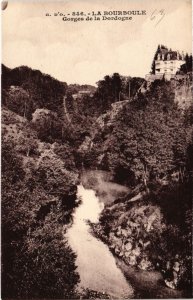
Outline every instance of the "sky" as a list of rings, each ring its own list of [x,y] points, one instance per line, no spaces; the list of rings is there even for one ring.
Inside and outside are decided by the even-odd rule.
[[[18,1],[8,1],[8,5],[6,9],[2,11],[2,61],[7,67],[12,68],[25,65],[43,72],[52,76],[57,79],[69,83],[90,84],[94,85],[106,75],[110,75],[116,72],[125,76],[136,76],[143,77],[150,71],[152,60],[158,44],[164,44],[173,50],[177,50],[192,53],[192,33],[191,0],[99,0],[43,1]],[[146,10],[146,15],[133,16],[132,21],[97,21],[67,22],[62,20],[62,17],[56,17],[52,15],[56,12],[67,13],[82,11],[85,13],[95,11],[118,11]],[[52,16],[45,16],[47,12]]]

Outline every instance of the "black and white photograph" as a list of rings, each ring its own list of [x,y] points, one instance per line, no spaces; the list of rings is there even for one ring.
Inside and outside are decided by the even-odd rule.
[[[192,210],[193,188],[193,115],[192,80],[192,0],[10,0],[1,2],[1,225],[1,300],[25,299],[192,299]]]

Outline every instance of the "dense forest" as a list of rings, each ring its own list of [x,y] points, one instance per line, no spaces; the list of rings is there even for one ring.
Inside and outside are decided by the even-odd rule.
[[[93,140],[93,145],[89,152],[84,153],[87,164],[102,168],[113,173],[116,181],[131,188],[131,193],[125,198],[120,200],[115,204],[107,206],[101,217],[101,225],[97,231],[103,232],[102,238],[113,248],[113,252],[123,258],[123,253],[120,248],[120,240],[124,240],[125,230],[130,233],[131,245],[127,247],[134,247],[133,261],[124,260],[130,264],[138,265],[143,269],[149,269],[154,268],[161,269],[169,281],[168,286],[175,288],[187,288],[191,294],[191,216],[192,194],[193,148],[192,129],[193,111],[191,106],[186,111],[182,111],[174,101],[174,91],[170,82],[160,81],[155,81],[144,94],[138,94],[138,99],[126,105],[116,117],[116,122],[107,122],[103,129],[98,131]],[[155,220],[152,231],[143,228],[148,222],[148,216]],[[172,269],[174,262],[182,267],[175,279]],[[147,244],[151,245],[147,249],[137,244],[140,239],[143,245]],[[132,203],[135,199],[141,202]]]
[[[137,214],[137,208],[128,202],[137,195],[142,195],[136,207],[145,206],[150,209],[159,208],[160,218],[152,232],[141,232],[137,234],[136,230],[131,231],[132,238],[146,242],[150,240],[152,244],[152,258],[148,249],[143,251],[153,265],[159,264],[158,270],[171,273],[170,267],[165,266],[175,257],[183,267],[173,287],[191,289],[191,206],[193,163],[193,106],[181,110],[175,100],[175,90],[171,82],[156,80],[148,88],[143,78],[122,76],[117,73],[106,76],[97,83],[97,87],[90,86],[68,85],[40,72],[24,66],[12,70],[2,65],[2,294],[3,298],[79,298],[76,288],[79,278],[75,264],[76,256],[64,238],[64,233],[71,224],[73,210],[78,204],[76,200],[76,191],[82,168],[91,169],[101,169],[111,172],[114,181],[130,188],[130,193],[124,199],[116,199],[114,210],[108,205],[101,216],[99,228],[110,245],[109,237],[116,226],[115,222],[125,211],[128,215],[120,220],[119,227],[126,228],[125,221],[129,218],[141,218],[141,213]],[[123,103],[115,113],[112,106],[118,102]],[[90,94],[77,94],[85,90],[90,91]],[[91,297],[88,290],[82,298]],[[186,70],[190,70],[188,57]],[[143,84],[146,91],[139,90]],[[141,220],[140,229],[144,224]],[[159,256],[159,262],[155,258]],[[78,95],[75,100],[74,94]]]

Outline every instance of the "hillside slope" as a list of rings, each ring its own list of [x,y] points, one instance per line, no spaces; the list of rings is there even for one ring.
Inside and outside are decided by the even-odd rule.
[[[70,298],[74,296],[75,287],[79,280],[75,264],[75,255],[69,247],[66,239],[64,239],[64,234],[72,220],[72,213],[73,209],[76,205],[76,186],[79,181],[72,152],[68,144],[62,144],[55,141],[51,144],[45,142],[45,137],[40,135],[40,128],[34,125],[34,115],[32,122],[27,119],[4,107],[2,110],[2,244],[2,298],[39,298],[43,297],[64,298]],[[49,112],[54,114],[54,111],[49,110]],[[41,132],[43,135],[43,126]],[[18,95],[18,100],[21,99]]]

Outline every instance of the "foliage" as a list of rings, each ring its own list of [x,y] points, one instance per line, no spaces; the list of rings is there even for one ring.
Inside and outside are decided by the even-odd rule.
[[[97,88],[95,95],[95,101],[97,104],[99,110],[100,108],[101,112],[103,112],[110,108],[111,103],[113,103],[120,100],[129,99],[130,97],[134,97],[144,80],[142,78],[136,77],[128,77],[120,76],[119,73],[115,73],[111,76],[108,75],[104,77],[104,79],[97,82],[98,87]]]
[[[26,107],[26,117],[31,118],[33,112],[38,108],[47,108],[48,110],[52,110],[58,113],[59,117],[63,116],[62,115],[63,96],[65,95],[66,87],[66,83],[60,82],[48,75],[43,74],[39,71],[23,66],[13,69],[9,69],[2,65],[2,90],[7,92],[3,98],[3,104],[7,105],[11,110],[14,105],[14,111],[23,116],[24,112],[22,107]],[[15,97],[19,105],[18,107],[13,103],[14,97]]]
[[[32,129],[27,121],[20,117],[6,110],[3,113],[4,125],[2,151],[2,294],[3,298],[70,298],[74,292],[74,288],[79,279],[75,265],[75,255],[69,247],[64,236],[64,225],[69,223],[74,205],[73,199],[76,193],[77,173],[65,169],[65,163],[53,151],[51,145],[42,143],[37,139],[36,132]]]
[[[65,144],[54,143],[54,152],[63,162],[65,166],[68,170],[74,170],[75,168],[75,161],[74,154],[72,152],[72,147],[68,144],[67,143]]]
[[[37,70],[33,70],[25,66],[23,66],[13,69],[9,69],[3,65],[2,68],[2,104],[9,109],[21,116],[30,120],[35,118],[34,127],[38,134],[38,138],[42,140],[42,141],[51,142],[58,140],[63,140],[65,137],[65,119],[63,105],[63,99],[65,95],[67,87],[66,83],[57,80],[48,75],[43,74]]]
[[[33,102],[28,92],[21,87],[10,87],[8,91],[4,91],[4,94],[2,98],[3,99],[3,103],[6,107],[14,112],[18,113],[21,116],[29,119],[31,116],[31,112],[33,109]]]
[[[160,51],[162,47],[163,48],[165,46],[161,45],[162,46],[158,45],[157,49],[154,56],[151,68],[151,73],[154,74],[155,74],[155,61],[157,57],[157,55]]]
[[[188,72],[192,72],[192,55],[190,55],[186,54],[185,57],[185,64],[181,65],[179,73],[187,74]]]
[[[42,227],[38,227],[31,232],[29,230],[25,242],[22,246],[22,252],[20,248],[16,248],[16,255],[17,259],[13,263],[13,273],[16,280],[11,284],[11,292],[14,297],[16,296],[29,298],[33,297],[44,298],[70,298],[70,295],[74,287],[78,280],[78,276],[75,270],[74,260],[75,256],[68,246],[66,241],[63,240],[62,228],[58,227],[58,221],[56,217],[56,211],[52,210],[47,216]]]
[[[63,138],[62,134],[63,134],[62,130],[63,126],[62,122],[58,117],[57,113],[54,112],[46,109],[36,109],[34,113],[32,115],[32,121],[33,128],[37,131],[38,137],[41,140],[47,142],[52,142],[56,140],[60,140]]]
[[[65,163],[55,154],[51,152],[53,151],[46,151],[46,153],[41,156],[38,163],[38,167],[36,169],[36,175],[37,181],[41,182],[41,185],[48,194],[61,195],[68,195],[72,186],[77,184],[78,183],[77,179],[77,175],[71,171],[68,171],[65,167]]]
[[[146,185],[149,181],[161,179],[171,174],[175,171],[182,171],[186,163],[186,153],[192,130],[190,126],[185,126],[184,121],[184,117],[178,108],[174,103],[174,94],[170,83],[158,81],[153,83],[149,91],[144,94],[139,94],[137,100],[127,105],[124,110],[121,110],[114,124],[107,128],[107,125],[95,138],[95,143],[91,151],[91,156],[98,150],[98,157],[102,152],[104,155],[101,164],[104,169],[108,169],[117,174],[116,179],[120,180],[122,175],[123,181],[131,185],[143,182]],[[98,147],[99,144],[104,146]]]

